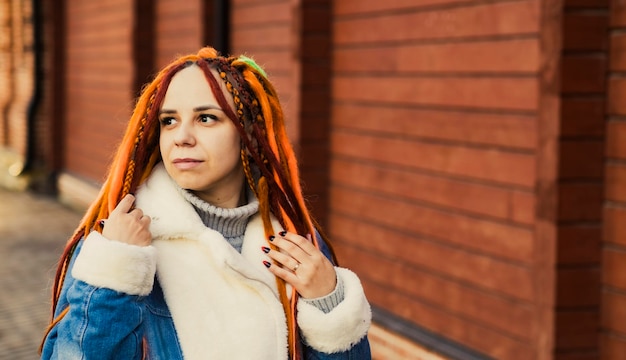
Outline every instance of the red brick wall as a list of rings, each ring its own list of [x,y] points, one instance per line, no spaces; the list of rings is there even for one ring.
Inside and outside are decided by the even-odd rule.
[[[557,282],[556,286],[555,359],[599,359],[598,340],[600,294],[600,266],[603,192],[604,186],[603,166],[604,148],[604,109],[606,88],[608,5],[606,0],[590,0],[584,1],[566,0],[564,5],[563,28],[563,50],[561,70],[561,134],[559,146],[559,176]]]
[[[358,271],[372,303],[432,332],[490,356],[502,359],[531,359],[539,357],[541,337],[549,338],[546,324],[538,320],[538,309],[546,306],[537,282],[535,228],[536,182],[540,55],[538,2],[533,1],[495,2],[403,1],[345,0],[334,4],[330,231],[344,264]]]
[[[606,181],[604,215],[604,239],[602,256],[602,284],[601,349],[602,359],[626,359],[626,354],[626,198],[626,108],[624,99],[626,99],[626,80],[623,76],[626,72],[626,32],[626,7],[621,1],[611,1],[609,42],[610,46],[607,116],[606,131],[606,160],[604,170]]]
[[[34,68],[33,43],[32,7],[30,2],[12,1],[9,7],[10,24],[11,28],[9,48],[12,58],[9,63],[11,71],[9,102],[4,107],[6,118],[6,128],[7,133],[6,140],[8,147],[25,159],[27,155],[27,126],[28,106],[33,94],[34,84]]]
[[[203,25],[201,22],[203,8],[201,0],[177,1],[179,0],[160,0],[156,2],[155,26],[156,38],[155,44],[156,52],[156,66],[158,70],[170,62],[179,55],[190,53],[196,53],[203,45]]]
[[[232,0],[231,5],[231,32],[230,37],[231,47],[230,52],[234,55],[244,54],[251,55],[266,71],[277,90],[284,109],[287,122],[288,135],[295,144],[299,143],[298,113],[300,109],[300,96],[299,92],[300,80],[300,74],[298,57],[297,27],[299,23],[297,13],[301,1],[281,0],[269,2],[261,0]]]
[[[121,0],[87,2],[76,0],[67,0],[66,11],[67,46],[66,57],[66,101],[67,107],[65,125],[66,142],[64,152],[65,170],[74,174],[98,182],[102,181],[115,148],[120,139],[129,117],[135,96],[132,54],[133,16],[133,2]]]

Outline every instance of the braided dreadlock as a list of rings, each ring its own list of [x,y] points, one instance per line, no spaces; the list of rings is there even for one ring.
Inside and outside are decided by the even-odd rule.
[[[158,113],[171,79],[177,72],[195,63],[202,70],[220,106],[235,125],[240,135],[242,144],[241,158],[247,183],[259,200],[259,208],[266,237],[274,233],[271,220],[272,214],[287,231],[302,234],[315,234],[316,224],[305,203],[300,185],[299,173],[294,152],[286,135],[283,112],[276,91],[263,70],[251,59],[245,56],[233,57],[221,57],[215,49],[207,47],[200,50],[197,54],[180,57],[161,70],[151,82],[142,91],[101,191],[84,216],[75,232],[66,245],[57,270],[52,291],[52,319],[47,332],[67,313],[68,308],[54,318],[64,279],[72,256],[79,241],[92,229],[103,231],[99,219],[106,219],[117,204],[126,194],[135,192],[137,188],[149,175],[160,160]],[[285,281],[276,277],[281,300],[287,318],[289,351],[291,359],[301,359],[297,341],[296,306],[297,297],[294,289],[288,295]],[[233,112],[220,87],[219,80],[225,86],[235,105]],[[318,248],[317,238],[313,235],[313,242]],[[268,241],[268,247],[276,249],[275,245]],[[216,70],[218,78],[213,75]]]

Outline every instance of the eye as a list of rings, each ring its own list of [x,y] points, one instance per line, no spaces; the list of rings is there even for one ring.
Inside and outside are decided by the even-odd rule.
[[[174,117],[168,116],[164,116],[166,117],[161,117],[160,120],[159,120],[162,126],[168,126],[173,124],[177,121]]]
[[[218,116],[214,114],[200,114],[198,118],[201,123],[209,124],[218,120]]]

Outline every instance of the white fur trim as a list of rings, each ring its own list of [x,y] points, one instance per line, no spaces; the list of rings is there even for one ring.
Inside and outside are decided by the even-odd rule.
[[[371,323],[371,310],[358,277],[352,271],[342,268],[336,268],[337,276],[342,278],[344,285],[345,296],[343,301],[327,314],[316,307],[303,301],[299,301],[297,306],[298,312],[297,316],[298,324],[305,342],[316,350],[326,353],[334,353],[348,350],[365,336]]]
[[[147,295],[152,291],[156,268],[156,252],[154,247],[150,246],[143,247],[126,244],[118,241],[109,240],[103,237],[99,232],[93,231],[84,240],[81,250],[76,259],[72,272],[72,276],[93,286],[106,288],[132,295]]]

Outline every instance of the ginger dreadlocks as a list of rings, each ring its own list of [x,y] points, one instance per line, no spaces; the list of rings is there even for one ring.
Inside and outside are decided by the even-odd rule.
[[[307,207],[303,197],[295,154],[286,134],[283,112],[276,91],[263,70],[251,59],[245,56],[233,57],[222,57],[213,48],[205,47],[196,54],[182,56],[161,70],[151,82],[145,86],[137,102],[124,136],[109,170],[109,174],[97,198],[87,211],[73,235],[67,243],[57,270],[52,291],[52,313],[54,317],[66,273],[76,246],[92,229],[102,231],[101,219],[106,219],[117,204],[126,194],[135,192],[161,159],[159,148],[159,128],[158,113],[172,77],[182,69],[194,64],[200,67],[220,106],[235,125],[241,138],[241,159],[248,185],[259,199],[259,208],[266,237],[274,233],[270,216],[276,217],[282,226],[288,231],[300,234],[311,234],[317,247],[316,224]],[[288,295],[284,280],[276,278],[281,301],[287,318],[289,351],[291,359],[300,359],[301,355],[297,345],[296,300],[295,289]],[[235,107],[234,112],[220,88],[220,81],[234,100]],[[49,324],[48,331],[67,314],[67,308]],[[267,247],[277,248],[269,241]]]

